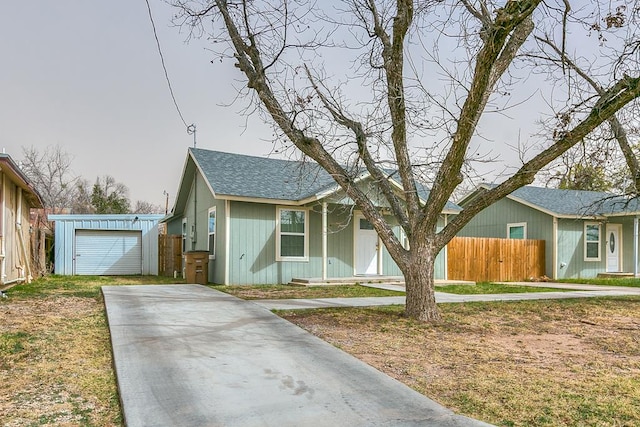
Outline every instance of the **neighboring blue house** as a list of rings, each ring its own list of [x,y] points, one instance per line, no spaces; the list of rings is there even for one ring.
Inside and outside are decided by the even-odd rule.
[[[195,250],[209,250],[209,282],[221,284],[273,284],[286,283],[295,278],[312,278],[327,279],[371,275],[400,276],[401,272],[384,247],[373,228],[329,175],[315,163],[264,158],[199,149],[189,149],[172,213],[165,220],[168,234],[182,235],[183,252]],[[384,210],[385,202],[372,185],[368,174],[363,173],[357,183]],[[446,278],[446,249],[437,259],[436,278]],[[460,208],[450,202],[442,214],[441,225],[445,224],[448,215],[458,213]],[[401,237],[401,228],[396,226],[397,234]]]
[[[640,205],[637,199],[628,199],[609,193],[573,190],[566,190],[526,186],[519,189],[482,211],[459,232],[458,236],[475,237],[489,237],[546,240],[546,275],[553,279],[566,278],[591,278],[600,273],[638,273],[638,219],[640,215]],[[478,195],[478,189],[459,202],[462,208]]]

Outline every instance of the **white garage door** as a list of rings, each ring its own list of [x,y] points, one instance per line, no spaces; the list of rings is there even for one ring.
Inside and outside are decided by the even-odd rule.
[[[75,239],[75,274],[80,275],[137,275],[142,273],[142,256],[141,231],[89,230],[76,230]]]

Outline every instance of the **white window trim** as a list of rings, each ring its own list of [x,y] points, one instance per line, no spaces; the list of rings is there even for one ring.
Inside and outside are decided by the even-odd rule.
[[[277,206],[276,213],[276,261],[287,261],[308,262],[309,260],[309,209],[305,208],[292,207],[288,206]],[[300,257],[285,256],[281,256],[281,222],[280,224],[281,212],[282,211],[297,211],[304,212],[305,217],[304,230],[304,256]],[[296,232],[295,235],[299,235]]]
[[[583,230],[583,237],[584,243],[583,247],[584,259],[585,262],[597,262],[601,261],[602,243],[602,227],[600,223],[596,222],[585,222]],[[587,226],[598,226],[598,242],[592,241],[588,243],[597,243],[598,247],[598,254],[597,258],[591,258],[587,256]]]
[[[519,223],[508,223],[507,226],[507,239],[510,239],[510,229],[513,228],[519,227],[523,227],[523,239],[527,239],[527,223],[525,222],[521,222]]]
[[[211,248],[209,247],[211,234],[215,235],[214,236],[214,246],[213,255],[209,254],[209,260],[215,260],[216,254],[216,246],[217,226],[217,212],[215,206],[208,209],[207,218],[207,250],[209,253]],[[211,212],[215,212],[215,223],[213,233],[209,230],[209,221]]]
[[[188,234],[187,229],[187,225],[188,225],[186,216],[185,218],[184,216],[182,220],[181,231],[181,241],[183,253],[187,251],[187,238]]]
[[[410,246],[408,238],[403,228],[400,225],[400,242],[404,249],[409,250],[410,248]]]

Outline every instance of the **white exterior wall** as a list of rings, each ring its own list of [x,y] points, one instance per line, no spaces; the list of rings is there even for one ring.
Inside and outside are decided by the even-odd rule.
[[[74,275],[74,247],[76,230],[140,230],[142,234],[142,275],[158,275],[158,222],[165,215],[124,214],[112,215],[106,214],[104,215],[49,215],[48,219],[55,222],[55,274],[64,275]]]

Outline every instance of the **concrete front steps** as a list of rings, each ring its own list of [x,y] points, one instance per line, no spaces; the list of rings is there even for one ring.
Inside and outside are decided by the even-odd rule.
[[[357,284],[391,284],[404,286],[404,276],[384,276],[378,275],[366,276],[357,276],[337,278],[328,278],[323,280],[322,278],[294,278],[287,284],[294,286],[333,286]],[[453,280],[435,280],[437,286],[456,284],[475,285],[475,282],[471,281]]]
[[[604,273],[598,273],[597,276],[599,278],[633,278],[635,277],[633,273],[629,272],[608,272]]]

